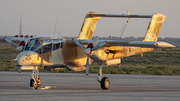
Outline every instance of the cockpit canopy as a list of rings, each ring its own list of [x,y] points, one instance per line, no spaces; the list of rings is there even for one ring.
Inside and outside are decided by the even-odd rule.
[[[63,46],[63,39],[57,38],[35,38],[28,40],[28,41],[27,45],[26,45],[24,50],[27,51],[33,51],[38,53],[41,54],[52,51],[52,50],[56,50],[62,48]]]

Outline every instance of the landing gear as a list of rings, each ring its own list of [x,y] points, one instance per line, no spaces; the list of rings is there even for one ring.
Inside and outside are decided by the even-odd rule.
[[[108,90],[110,86],[110,79],[109,81],[108,77],[103,77],[102,79],[102,68],[105,62],[100,61],[99,63],[98,61],[99,67],[99,71],[97,81],[100,82],[100,85],[103,90]]]
[[[41,78],[39,76],[36,81],[37,81],[37,84],[39,88],[41,84]]]
[[[38,85],[36,80],[35,82],[32,78],[30,81],[30,87],[34,87],[32,88],[37,89]]]
[[[30,87],[34,87],[32,88],[37,89],[39,86],[40,88],[41,82],[41,78],[39,76],[39,72],[37,67],[35,67],[35,68],[31,73],[30,83]]]
[[[110,79],[109,81],[108,77],[103,77],[101,81],[101,87],[104,91],[105,90],[109,89],[110,85]]]

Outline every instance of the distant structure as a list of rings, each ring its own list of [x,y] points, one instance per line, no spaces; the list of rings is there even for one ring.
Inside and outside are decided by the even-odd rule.
[[[22,20],[20,15],[20,25],[19,36],[23,35],[22,34]]]

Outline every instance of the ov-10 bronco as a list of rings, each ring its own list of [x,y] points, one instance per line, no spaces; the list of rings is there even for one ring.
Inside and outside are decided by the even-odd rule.
[[[83,24],[78,37],[71,39],[67,39],[57,36],[37,36],[30,38],[26,42],[25,46],[21,45],[17,46],[13,43],[11,39],[5,37],[4,39],[8,42],[15,46],[19,50],[23,51],[14,59],[16,63],[16,69],[23,70],[32,70],[30,81],[30,86],[35,89],[41,85],[41,80],[39,76],[39,72],[38,70],[40,66],[49,67],[53,66],[62,67],[66,67],[71,70],[78,71],[86,70],[86,75],[88,75],[89,70],[89,66],[93,61],[97,61],[99,65],[99,71],[97,81],[99,82],[102,89],[109,89],[110,85],[110,80],[106,77],[102,77],[102,69],[103,65],[108,65],[119,64],[121,58],[131,56],[133,55],[151,51],[155,48],[171,48],[176,47],[170,44],[165,42],[161,42],[157,41],[162,25],[166,18],[164,15],[157,13],[150,15],[133,15],[127,14],[129,15],[119,14],[100,14],[91,11],[91,12],[87,13]],[[134,18],[151,18],[144,40],[140,41],[116,40],[100,40],[96,39],[92,40],[92,37],[98,21],[103,17],[107,17]]]

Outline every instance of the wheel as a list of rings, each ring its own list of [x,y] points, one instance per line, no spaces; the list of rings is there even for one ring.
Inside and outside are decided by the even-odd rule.
[[[105,90],[109,89],[110,85],[110,79],[109,81],[108,77],[103,77],[101,81],[101,87],[104,91]]]
[[[37,82],[32,79],[30,81],[30,87],[34,87],[32,88],[37,89],[38,85]]]
[[[73,70],[67,66],[65,68],[69,71]]]
[[[50,70],[52,69],[48,66],[44,66],[44,69],[49,71]]]
[[[37,84],[39,88],[41,84],[41,78],[39,76],[36,81],[37,81]]]

